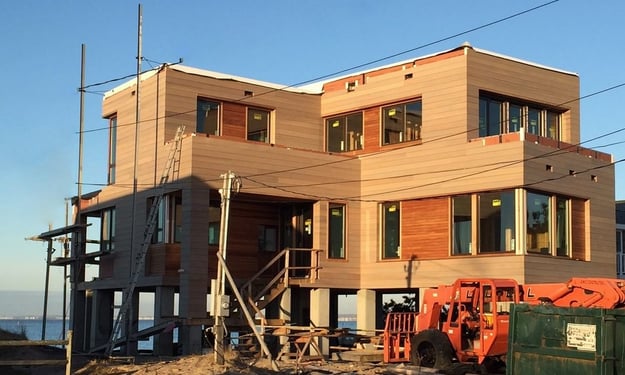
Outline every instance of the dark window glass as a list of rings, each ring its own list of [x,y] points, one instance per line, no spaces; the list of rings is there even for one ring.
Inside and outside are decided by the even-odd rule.
[[[269,143],[269,130],[270,120],[269,122],[270,115],[269,111],[264,110],[260,109],[248,108],[247,127],[247,139],[253,141],[264,142]]]
[[[116,154],[117,132],[117,117],[112,117],[109,121],[109,153],[108,184],[114,184],[116,177]]]
[[[382,241],[383,245],[382,254],[382,259],[395,259],[399,258],[400,244],[400,202],[389,202],[382,205],[383,212],[382,215],[382,234],[383,238]]]
[[[508,132],[516,132],[520,131],[522,118],[522,107],[518,105],[514,104],[509,104],[509,125]]]
[[[421,101],[395,105],[383,108],[383,140],[384,144],[392,144],[409,141],[417,140],[421,139],[422,113],[422,106]]]
[[[527,194],[527,208],[526,212],[527,228],[527,248],[528,252],[535,252],[543,254],[551,254],[550,233],[551,212],[550,197],[546,195],[529,192]]]
[[[540,117],[541,112],[539,109],[533,108],[528,108],[528,113],[527,132],[532,134],[539,135],[540,135],[541,128],[541,124]]]
[[[506,191],[504,192],[483,193],[478,195],[479,203],[479,249],[480,253],[495,252],[514,251],[515,235],[515,200],[513,191]]]
[[[560,140],[560,114],[552,111],[546,111],[546,122],[547,120],[546,129],[547,133],[546,136],[556,140]]]
[[[202,99],[197,99],[197,114],[196,133],[203,133],[211,135],[219,135],[219,103],[206,100]]]
[[[472,223],[471,200],[471,195],[465,195],[461,196],[453,197],[453,255],[462,255],[471,254]]]
[[[481,97],[480,99],[479,128],[479,136],[482,137],[501,134],[500,133],[502,119],[501,102],[493,99]]]
[[[345,205],[331,204],[329,208],[329,245],[328,243],[329,251],[329,258],[336,258],[340,259],[345,258]]]
[[[569,250],[569,200],[565,198],[561,197],[556,197],[556,236],[557,256],[568,257],[570,253]]]
[[[359,150],[362,149],[363,123],[363,117],[361,112],[332,118],[326,120],[327,150],[329,152],[339,152]]]

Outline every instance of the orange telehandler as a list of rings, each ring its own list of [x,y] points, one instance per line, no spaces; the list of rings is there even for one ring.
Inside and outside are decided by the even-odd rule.
[[[387,314],[384,336],[384,362],[411,362],[416,365],[446,370],[450,373],[463,373],[481,367],[489,372],[503,367],[508,347],[508,332],[511,303],[523,303],[533,304],[548,303],[560,307],[591,307],[611,309],[625,306],[625,280],[598,278],[573,278],[565,283],[533,284],[520,285],[513,279],[458,279],[453,284],[425,290],[420,312],[391,312]]]

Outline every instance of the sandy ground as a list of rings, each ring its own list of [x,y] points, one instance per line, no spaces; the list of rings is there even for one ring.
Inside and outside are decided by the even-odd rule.
[[[224,365],[218,365],[214,363],[214,358],[212,354],[179,357],[175,359],[162,361],[138,358],[137,360],[144,363],[115,363],[115,360],[99,361],[91,361],[74,373],[78,375],[119,375],[124,374],[147,375],[165,374],[214,375],[247,375],[258,374],[265,375],[288,374],[309,374],[313,373],[326,374],[356,374],[371,375],[388,373],[385,366],[380,366],[375,364],[347,362],[309,362],[298,365],[294,362],[281,361],[277,362],[278,371],[273,370],[270,361],[266,359],[254,360],[235,358],[229,358]]]

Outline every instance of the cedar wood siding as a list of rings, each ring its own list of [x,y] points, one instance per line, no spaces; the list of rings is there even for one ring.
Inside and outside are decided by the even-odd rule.
[[[363,159],[363,199],[377,199],[385,201],[402,201],[402,258],[406,249],[416,245],[404,242],[413,235],[409,231],[413,214],[406,211],[410,205],[404,201],[426,197],[443,197],[456,194],[515,188],[550,177],[545,175],[545,164],[558,165],[558,169],[580,169],[607,164],[575,153],[556,153],[532,162],[519,162],[537,152],[542,155],[555,149],[505,137],[501,140],[471,139],[476,135],[479,89],[555,106],[578,96],[579,84],[576,76],[482,54],[469,49],[465,55],[455,55],[436,63],[413,67],[368,79],[351,92],[331,92],[324,95],[322,105],[324,117],[365,107],[365,149]],[[432,261],[418,260],[419,272],[413,273],[411,286],[430,286],[440,282],[447,283],[467,274],[459,269],[471,270],[479,263],[479,276],[513,277],[521,282],[552,278],[563,280],[578,272],[594,275],[604,273],[610,266],[599,250],[599,260],[593,252],[592,263],[544,257],[505,255],[501,256],[457,257]],[[406,284],[405,261],[379,261],[379,204],[364,202],[363,206],[361,238],[362,268],[361,281],[363,286],[397,288]],[[405,148],[380,147],[380,107],[386,104],[421,97],[423,106],[422,144],[402,144]],[[603,182],[598,191],[596,186],[586,192],[564,180],[535,184],[531,188],[576,198],[600,200],[614,194],[609,194],[613,172],[610,167],[596,173]],[[579,141],[579,117],[578,102],[559,107],[568,109],[563,120],[563,141],[574,142]],[[554,276],[544,274],[543,270],[524,267],[526,257],[530,265],[537,258],[559,272]],[[448,252],[449,241],[442,244],[435,250],[438,254]],[[580,251],[580,240],[575,236],[573,243],[575,251]],[[371,156],[365,154],[380,150],[393,150]],[[597,238],[612,238],[602,231]],[[405,75],[412,72],[413,79],[405,79]],[[574,217],[573,223],[578,227],[579,218]],[[449,231],[440,237],[448,240]],[[582,243],[590,243],[587,236]],[[448,231],[449,222],[443,224]]]
[[[449,202],[449,198],[435,198],[429,199],[406,201],[402,202],[401,207],[401,258],[404,260],[414,259],[418,260],[435,259],[441,259],[449,256],[450,213]]]
[[[313,203],[314,248],[326,249],[328,201],[347,204],[346,260],[328,259],[325,252],[320,255],[320,278],[314,286],[340,288],[385,288],[422,287],[451,282],[458,277],[513,277],[520,282],[561,281],[573,275],[605,275],[614,271],[613,231],[613,166],[592,171],[599,179],[591,184],[588,174],[577,176],[574,184],[563,174],[603,166],[607,163],[571,152],[545,154],[555,149],[506,136],[475,140],[478,117],[478,102],[480,90],[567,109],[563,117],[563,140],[573,144],[579,142],[579,102],[559,105],[579,96],[579,79],[575,76],[500,58],[469,49],[438,57],[433,64],[406,64],[399,69],[388,69],[386,74],[364,74],[355,91],[331,90],[321,96],[274,90],[248,83],[204,77],[171,69],[159,73],[159,109],[155,106],[157,76],[147,80],[141,86],[141,119],[153,119],[140,124],[139,187],[159,179],[169,148],[164,142],[172,138],[177,126],[185,123],[188,135],[195,128],[197,96],[222,102],[223,137],[201,135],[184,138],[178,177],[196,192],[182,191],[187,239],[181,245],[181,267],[195,274],[180,281],[187,289],[195,276],[206,282],[200,272],[213,269],[213,253],[195,256],[197,249],[208,248],[205,233],[209,188],[213,194],[223,184],[219,176],[230,169],[240,176],[256,176],[243,181],[243,193],[276,196]],[[489,255],[449,258],[449,195],[516,188],[528,184],[528,188],[575,198],[572,209],[574,258],[583,253],[585,262],[539,256]],[[128,243],[131,202],[128,185],[132,183],[135,126],[119,126],[118,135],[117,185],[104,188],[94,208],[105,207],[110,199],[118,198],[118,243]],[[421,98],[423,106],[422,141],[381,147],[380,114],[381,106]],[[324,154],[324,117],[356,111],[364,110],[364,149],[355,156]],[[401,260],[379,261],[380,201],[402,201],[401,221],[402,253]],[[271,145],[245,141],[246,106],[273,109],[270,133]],[[134,124],[134,98],[131,87],[104,99],[103,115],[118,113],[118,125]],[[257,247],[235,240],[231,255],[253,268]],[[119,254],[114,257],[114,277],[127,278],[129,259]],[[257,220],[238,218],[236,229],[239,236],[256,231]],[[138,198],[138,212],[146,211],[146,193]],[[592,226],[580,236],[581,219]],[[266,94],[243,98],[245,90]],[[407,284],[407,267],[413,267],[412,278]],[[554,173],[545,170],[545,164],[554,165]],[[160,164],[153,164],[155,154]],[[414,253],[417,262],[409,260]]]

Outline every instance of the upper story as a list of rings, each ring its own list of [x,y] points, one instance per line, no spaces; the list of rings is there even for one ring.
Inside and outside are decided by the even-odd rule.
[[[579,79],[576,74],[514,59],[465,45],[451,50],[301,87],[288,87],[177,65],[142,74],[140,101],[136,100],[136,83],[131,81],[106,93],[103,105],[103,116],[111,121],[108,183],[132,183],[131,171],[134,167],[135,132],[139,131],[138,154],[138,170],[154,171],[151,161],[159,158],[159,148],[172,139],[178,125],[186,125],[187,132],[201,138],[216,138],[272,147],[280,147],[352,157],[409,148],[415,152],[432,153],[428,148],[452,147],[467,150],[487,144],[528,141],[610,162],[611,156],[580,147]],[[139,103],[139,124],[137,128],[136,104]],[[145,179],[155,179],[152,172]]]

